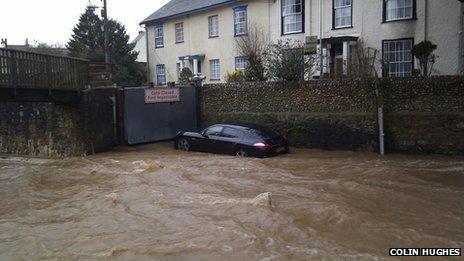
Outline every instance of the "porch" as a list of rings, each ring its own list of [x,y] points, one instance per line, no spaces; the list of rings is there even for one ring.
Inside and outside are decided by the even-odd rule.
[[[348,75],[349,71],[350,61],[355,53],[356,53],[356,49],[358,40],[358,36],[343,36],[339,37],[331,37],[322,39],[322,56],[323,64],[322,73],[323,77],[336,77]],[[318,44],[320,42],[318,39]]]

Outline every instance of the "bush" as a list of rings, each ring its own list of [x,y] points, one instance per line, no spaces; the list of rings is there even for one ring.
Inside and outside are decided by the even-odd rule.
[[[430,76],[433,70],[433,66],[437,57],[432,53],[437,49],[437,45],[436,45],[429,41],[423,41],[418,44],[415,45],[412,50],[412,54],[418,59],[420,68],[421,75],[425,77]]]
[[[233,72],[227,72],[227,76],[226,81],[229,83],[243,82],[245,81],[245,77],[243,72],[239,70],[237,70]]]
[[[285,41],[279,40],[278,42],[271,45],[269,54],[266,59],[266,63],[268,78],[281,81],[303,81],[305,77],[311,75],[314,71],[317,57],[313,55],[305,55],[304,44],[298,41],[286,40]]]
[[[193,74],[189,68],[185,67],[185,69],[184,67],[180,73],[179,82],[179,83],[185,85],[192,84],[193,82],[192,77],[193,79]]]

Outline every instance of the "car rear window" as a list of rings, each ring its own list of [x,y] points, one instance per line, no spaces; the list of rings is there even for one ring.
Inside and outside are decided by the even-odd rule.
[[[265,139],[271,139],[275,138],[279,136],[279,134],[278,134],[272,130],[268,128],[264,127],[260,127],[259,129],[248,129],[250,132],[261,137]]]

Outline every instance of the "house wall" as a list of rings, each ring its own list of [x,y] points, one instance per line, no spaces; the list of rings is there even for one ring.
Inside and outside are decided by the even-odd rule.
[[[442,75],[453,75],[459,73],[459,48],[461,9],[461,2],[455,1],[417,0],[417,20],[410,20],[389,22],[383,23],[383,6],[381,0],[353,0],[353,17],[352,28],[332,30],[332,0],[323,0],[323,38],[341,36],[358,36],[363,40],[366,47],[376,48],[381,56],[382,46],[382,40],[388,40],[406,38],[414,38],[414,45],[425,39],[425,2],[428,1],[428,16],[427,25],[428,39],[439,46],[434,53],[439,57],[435,65],[436,70],[433,74]],[[318,35],[319,31],[319,0],[310,0],[311,24],[311,28],[308,35]],[[380,63],[378,65],[378,71],[381,72]],[[413,68],[418,68],[417,64]]]
[[[140,34],[144,34],[140,36],[135,43],[135,45],[134,50],[138,52],[138,55],[136,61],[146,63],[147,61],[147,52],[146,33],[144,32],[138,33]]]
[[[221,81],[224,81],[227,73],[235,70],[234,59],[237,55],[233,30],[233,8],[242,5],[248,5],[248,24],[258,24],[264,33],[271,42],[287,38],[299,41],[305,41],[305,36],[317,36],[319,32],[319,0],[305,0],[305,33],[286,35],[281,34],[281,0],[256,0],[228,6],[175,19],[164,22],[164,48],[154,49],[154,26],[147,26],[148,37],[151,81],[156,82],[156,76],[155,72],[156,64],[165,64],[168,82],[177,81],[177,72],[176,65],[179,56],[205,54],[205,59],[202,63],[202,74],[206,76],[206,82],[210,83],[210,76],[209,59],[220,59],[221,73]],[[332,30],[332,0],[323,0],[323,37],[356,36],[363,40],[366,46],[379,50],[378,57],[377,70],[381,75],[381,67],[380,62],[382,47],[382,40],[389,40],[405,38],[414,38],[414,44],[418,43],[425,39],[425,1],[428,1],[428,39],[439,46],[435,53],[439,57],[434,68],[434,75],[452,75],[460,73],[460,49],[459,42],[462,37],[461,30],[461,2],[455,1],[417,0],[417,20],[399,21],[383,23],[382,18],[383,7],[381,0],[353,0],[353,28]],[[208,39],[208,16],[219,14],[219,23],[220,37]],[[174,25],[179,22],[184,22],[184,43],[176,44]],[[418,68],[417,63],[413,68]],[[192,65],[187,64],[191,69]]]
[[[220,62],[222,81],[227,73],[235,70],[235,57],[238,56],[235,44],[233,17],[233,8],[238,6],[247,5],[248,15],[248,24],[255,24],[264,31],[265,35],[268,35],[269,15],[268,0],[259,0],[257,1],[245,1],[241,4],[237,4],[193,15],[170,20],[164,23],[164,48],[155,48],[154,39],[154,26],[148,26],[147,28],[149,43],[151,82],[156,82],[156,74],[155,72],[156,64],[165,64],[166,70],[166,77],[168,82],[178,81],[176,65],[180,56],[204,54],[206,58],[202,62],[202,74],[207,77],[207,82],[210,82],[210,69],[209,60],[219,58]],[[208,16],[219,15],[219,37],[211,38],[208,37]],[[175,43],[175,23],[184,22],[184,43]],[[186,65],[192,69],[192,65],[186,64]]]

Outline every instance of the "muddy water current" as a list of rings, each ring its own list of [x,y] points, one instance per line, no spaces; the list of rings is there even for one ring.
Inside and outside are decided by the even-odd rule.
[[[382,157],[369,153],[294,149],[291,154],[267,159],[238,158],[230,156],[174,151],[168,143],[126,148],[90,157],[59,160],[19,158],[0,158],[0,260],[32,260],[36,259],[79,260],[111,259],[122,260],[271,260],[346,259],[367,260],[388,258],[388,248],[396,247],[464,247],[464,158],[455,157],[394,155]]]

